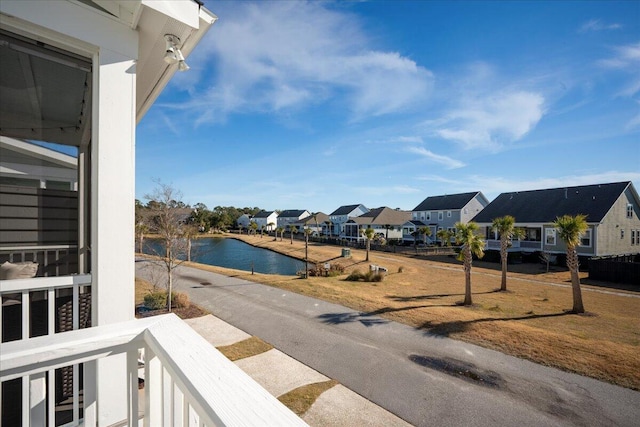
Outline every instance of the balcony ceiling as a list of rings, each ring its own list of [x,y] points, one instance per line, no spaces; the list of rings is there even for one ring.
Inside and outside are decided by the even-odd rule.
[[[92,66],[91,59],[73,55],[39,41],[31,40],[9,32],[0,31],[0,134],[16,138],[45,141],[77,146],[90,137]],[[177,70],[177,64],[169,65],[163,60],[165,49],[164,34],[172,34],[180,37],[182,53],[186,58],[217,17],[195,2],[129,1],[96,1],[85,0],[82,2],[138,31],[139,36],[138,55],[136,66],[136,120],[139,122]]]

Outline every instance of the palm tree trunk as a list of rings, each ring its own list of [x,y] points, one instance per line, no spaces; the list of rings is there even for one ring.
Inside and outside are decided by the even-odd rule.
[[[507,274],[508,252],[508,241],[505,239],[501,239],[501,264],[502,271],[501,286],[500,291],[507,291]]]
[[[191,260],[191,253],[192,243],[191,238],[188,238],[187,241],[187,261],[190,262]]]
[[[464,305],[472,305],[471,284],[472,255],[470,246],[463,249],[465,252],[464,268],[465,278],[465,294]]]
[[[573,298],[573,307],[572,311],[575,313],[584,313],[585,311],[582,299],[579,275],[579,268],[578,257],[575,248],[569,247],[567,250],[567,265],[570,271],[571,277],[572,288]]]
[[[369,259],[370,243],[370,241],[368,238],[366,241],[366,260],[368,263]]]

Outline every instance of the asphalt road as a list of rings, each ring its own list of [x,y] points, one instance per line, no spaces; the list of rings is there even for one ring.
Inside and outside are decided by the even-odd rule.
[[[223,320],[270,343],[278,349],[347,387],[416,426],[640,426],[640,393],[592,379],[546,367],[456,340],[429,335],[417,329],[381,318],[372,313],[362,313],[334,304],[271,287],[181,266],[174,272],[175,289],[188,294],[192,300]],[[137,275],[151,280],[162,280],[162,274],[148,261],[137,261]]]

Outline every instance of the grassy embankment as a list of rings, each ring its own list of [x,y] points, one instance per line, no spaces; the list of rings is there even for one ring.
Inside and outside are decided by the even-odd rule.
[[[500,284],[499,264],[475,262],[472,279],[474,306],[462,307],[457,304],[463,299],[464,277],[461,264],[452,258],[445,257],[438,261],[400,256],[388,253],[371,252],[369,262],[365,262],[365,251],[352,249],[351,259],[340,258],[341,247],[310,243],[309,258],[314,262],[340,262],[346,269],[344,275],[330,278],[312,277],[305,279],[289,276],[257,274],[217,267],[192,264],[201,268],[262,283],[341,304],[361,312],[361,318],[376,315],[413,326],[425,332],[467,341],[539,363],[599,379],[640,391],[640,294],[609,289],[612,293],[593,292],[606,289],[583,284],[583,298],[588,315],[576,315],[565,312],[572,307],[569,274],[566,269],[554,268],[547,274],[542,265],[525,264],[509,266],[509,292],[496,292]],[[272,236],[235,236],[248,243],[302,259],[304,255],[304,242],[294,240],[292,245],[288,239],[274,241]],[[354,270],[366,271],[370,263],[386,267],[390,272],[381,283],[348,282],[343,279]],[[584,282],[587,274],[581,273]]]

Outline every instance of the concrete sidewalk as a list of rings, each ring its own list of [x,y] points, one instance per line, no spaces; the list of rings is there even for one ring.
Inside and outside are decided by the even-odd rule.
[[[311,426],[377,426],[404,427],[412,425],[340,384],[339,384],[322,393],[301,418]],[[234,363],[261,385],[273,396],[278,397],[305,385],[326,381],[330,379],[300,362],[274,348],[263,353],[235,361]],[[185,320],[191,327],[215,347],[231,345],[242,341],[252,336],[212,315],[207,315],[202,317]]]

